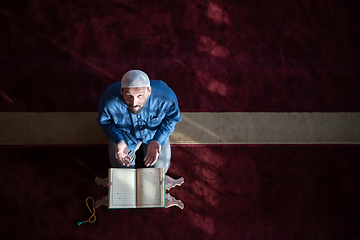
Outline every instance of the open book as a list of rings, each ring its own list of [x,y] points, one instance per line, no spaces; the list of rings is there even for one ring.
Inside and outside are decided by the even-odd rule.
[[[108,173],[109,175],[108,182],[109,180],[109,208],[146,208],[165,207],[165,173],[164,168],[146,168],[132,169],[114,168],[110,168]]]

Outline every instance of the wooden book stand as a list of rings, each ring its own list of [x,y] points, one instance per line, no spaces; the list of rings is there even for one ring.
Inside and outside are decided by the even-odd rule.
[[[172,206],[176,206],[182,209],[184,208],[184,204],[179,200],[176,199],[169,194],[171,193],[166,193],[165,206],[165,208],[168,208]],[[168,191],[172,188],[177,186],[181,186],[184,182],[184,178],[182,177],[178,179],[174,179],[166,175],[166,180],[165,178],[166,186],[165,185],[167,191]],[[97,208],[103,205],[108,207],[108,200],[109,202],[108,195],[100,199],[95,202],[95,208]],[[105,187],[108,187],[108,178],[100,179],[102,178],[96,177],[95,180],[96,183]]]

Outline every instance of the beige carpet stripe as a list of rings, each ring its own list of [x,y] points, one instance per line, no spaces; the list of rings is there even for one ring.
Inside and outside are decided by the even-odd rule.
[[[172,144],[360,144],[360,113],[340,112],[333,113],[305,112],[301,113],[249,112],[226,112],[216,113],[200,112],[194,113],[182,112],[183,122],[178,124],[170,140]],[[3,112],[0,116],[0,144],[6,145],[33,144],[106,144],[108,140],[96,121],[97,113],[93,112]]]

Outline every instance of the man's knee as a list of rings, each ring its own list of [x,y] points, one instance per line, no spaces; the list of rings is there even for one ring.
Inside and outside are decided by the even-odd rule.
[[[165,173],[169,169],[171,160],[171,149],[169,140],[167,140],[167,141],[163,146],[161,150],[161,154],[158,157],[158,159],[154,166],[156,168],[165,168]]]

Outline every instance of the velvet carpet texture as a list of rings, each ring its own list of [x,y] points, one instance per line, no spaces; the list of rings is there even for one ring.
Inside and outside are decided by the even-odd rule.
[[[124,73],[131,69],[140,69],[148,73],[150,78],[164,80],[177,94],[181,110],[186,112],[287,111],[329,111],[360,111],[359,56],[359,5],[357,1],[333,0],[310,1],[306,0],[294,1],[281,0],[267,1],[194,0],[190,1],[163,0],[113,1],[59,1],[3,0],[0,4],[0,111],[97,111],[98,99],[107,86],[121,79]]]
[[[145,71],[151,79],[160,79],[167,83],[177,95],[181,111],[186,112],[360,112],[359,53],[359,2],[346,0],[301,0],[245,1],[195,0],[73,1],[1,0],[0,5],[0,112],[96,112],[99,98],[108,85],[120,80],[123,74],[132,68]],[[90,215],[85,204],[86,197],[92,196],[95,200],[107,195],[107,189],[94,183],[95,176],[106,177],[109,165],[106,145],[84,146],[0,146],[0,239],[112,239],[358,239],[360,148],[356,145],[172,145],[172,164],[168,173],[172,177],[185,177],[185,184],[170,190],[171,195],[185,203],[185,208],[109,210],[103,206],[96,210],[97,222],[78,226],[76,222],[86,220]],[[0,133],[6,126],[0,126]]]
[[[1,228],[0,233],[1,239],[247,239],[355,239],[359,237],[357,227],[359,192],[358,184],[360,167],[360,149],[353,146],[318,146],[304,145],[298,146],[254,145],[250,146],[228,145],[199,145],[195,146],[177,145],[171,147],[173,152],[172,165],[168,173],[172,177],[184,177],[185,181],[182,186],[171,189],[170,193],[185,204],[185,208],[151,209],[108,210],[104,205],[96,210],[97,220],[94,224],[86,223],[78,227],[76,222],[86,220],[90,215],[85,204],[86,196],[92,196],[96,201],[107,194],[107,189],[94,183],[94,176],[106,177],[108,164],[105,146],[74,146],[2,147],[1,152],[2,166],[0,170],[1,190],[1,205],[0,212]]]

